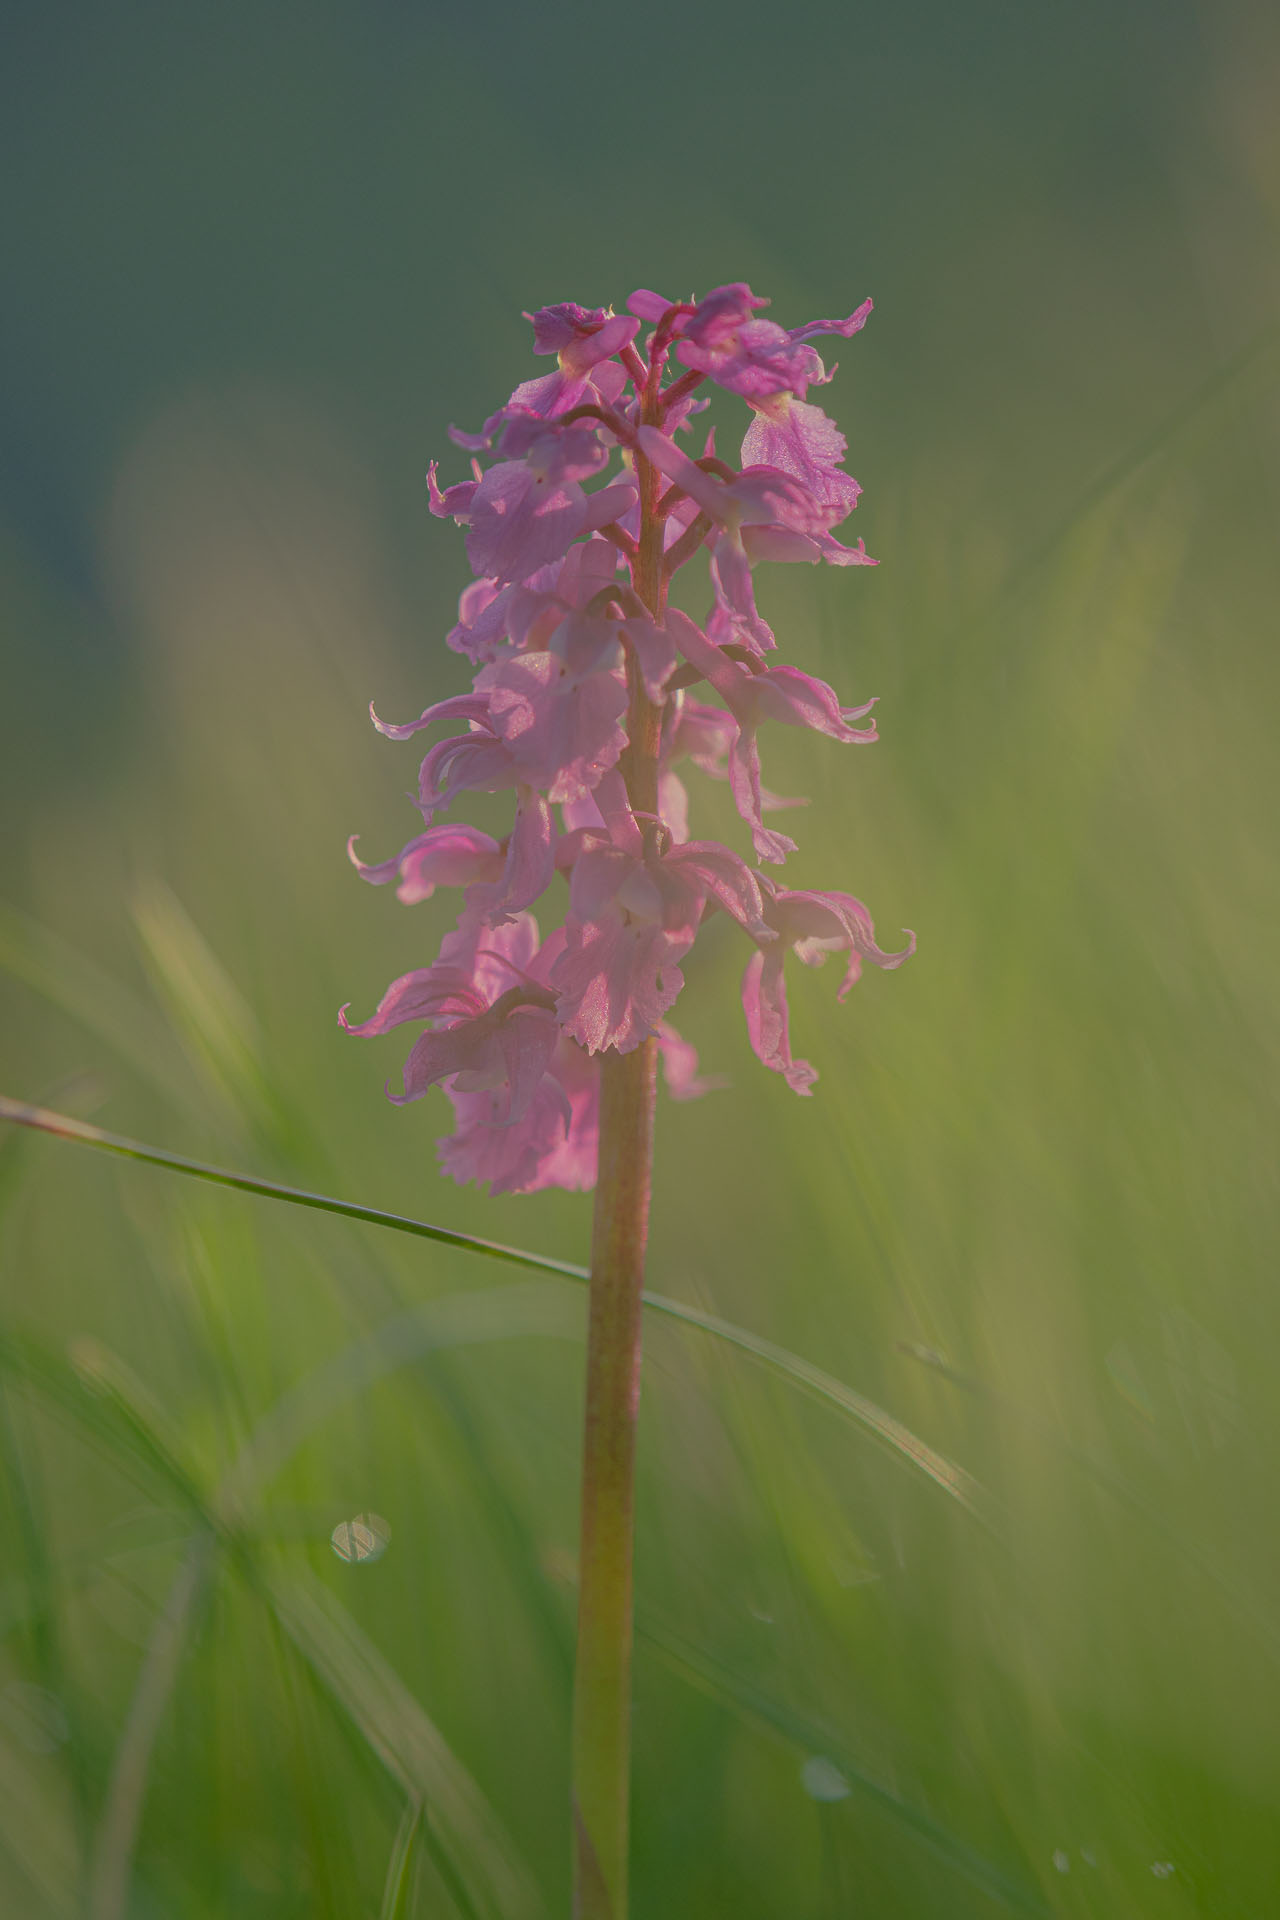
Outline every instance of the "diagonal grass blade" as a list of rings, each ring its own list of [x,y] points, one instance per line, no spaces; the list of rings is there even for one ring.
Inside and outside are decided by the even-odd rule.
[[[230,1188],[387,1227],[433,1241],[581,1281],[589,1279],[586,1268],[545,1255],[513,1248],[446,1228],[221,1168],[115,1135],[83,1122],[0,1095],[0,1118],[126,1158],[158,1166]]]
[[[286,1575],[266,1564],[254,1541],[220,1510],[219,1495],[205,1492],[140,1385],[114,1354],[94,1344],[67,1361],[35,1342],[7,1336],[0,1342],[0,1364],[110,1452],[124,1469],[161,1482],[181,1499],[201,1532],[177,1577],[143,1666],[100,1830],[93,1920],[111,1920],[124,1911],[131,1857],[154,1738],[178,1670],[187,1624],[204,1572],[204,1556],[219,1546],[343,1715],[408,1798],[416,1796],[431,1808],[431,1831],[423,1836],[456,1887],[469,1920],[534,1920],[541,1909],[535,1885],[485,1798],[415,1697],[338,1601],[314,1576]]]
[[[995,1898],[1009,1910],[1049,1920],[1050,1909],[1034,1890],[1012,1878],[1008,1872],[950,1832],[923,1809],[903,1799],[859,1768],[834,1729],[818,1724],[731,1669],[701,1647],[688,1642],[648,1614],[638,1622],[638,1636],[683,1679],[739,1717],[792,1746],[799,1756],[821,1753],[831,1758],[854,1793],[914,1836],[941,1861]]]
[[[648,1291],[642,1296],[648,1309],[697,1328],[738,1348],[812,1397],[839,1410],[898,1460],[924,1475],[988,1529],[996,1531],[996,1517],[989,1496],[967,1472],[937,1452],[886,1411],[789,1350],[703,1310]],[[521,1250],[395,1214],[215,1167],[128,1139],[61,1115],[0,1096],[0,1118],[112,1153],[235,1189],[381,1226],[581,1282],[590,1278],[585,1268],[538,1253]]]

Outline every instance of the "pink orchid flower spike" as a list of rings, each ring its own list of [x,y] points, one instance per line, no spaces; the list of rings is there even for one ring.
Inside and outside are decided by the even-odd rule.
[[[872,306],[788,329],[762,312],[769,303],[740,281],[682,301],[638,288],[622,309],[562,302],[530,311],[536,370],[474,431],[449,429],[467,461],[444,483],[434,461],[426,474],[429,512],[463,528],[470,571],[443,654],[469,662],[472,686],[427,705],[416,720],[374,723],[393,742],[438,729],[418,767],[419,830],[394,856],[369,865],[348,848],[360,877],[417,907],[456,887],[461,910],[430,963],[400,974],[365,1020],[338,1015],[344,1031],[371,1039],[413,1029],[395,1106],[444,1093],[453,1127],[437,1144],[442,1172],[498,1194],[594,1189],[572,1766],[575,1920],[626,1920],[633,1483],[644,1277],[658,1064],[672,1100],[698,1099],[724,1082],[699,1074],[696,1050],[670,1024],[690,954],[710,921],[745,953],[742,999],[752,1051],[799,1094],[811,1094],[817,1069],[792,1053],[784,966],[844,955],[843,1000],[866,962],[892,970],[915,949],[882,950],[866,909],[850,892],[786,889],[755,866],[783,864],[797,844],[764,817],[806,802],[773,794],[762,783],[759,732],[772,722],[845,745],[874,743],[873,699],[847,706],[832,687],[785,658],[756,594],[767,563],[873,567],[863,542],[835,538],[861,497],[840,427],[809,395],[832,379],[814,341],[859,335]],[[708,383],[742,402],[748,417],[736,467],[692,431]],[[728,782],[749,850],[697,837],[698,776]],[[671,582],[705,556],[709,611],[701,622],[668,604]],[[468,794],[492,795],[485,830],[445,817]]]
[[[433,461],[427,479],[432,512],[462,525],[473,572],[447,643],[474,664],[473,688],[438,700],[406,724],[374,723],[393,741],[438,727],[419,770],[418,801],[426,826],[393,857],[369,866],[349,849],[360,875],[412,906],[456,886],[462,910],[435,963],[396,980],[372,1016],[346,1030],[372,1037],[408,1020],[422,1023],[397,1101],[414,1101],[439,1084],[453,1103],[458,1131],[439,1145],[444,1170],[501,1191],[590,1185],[597,1158],[598,1060],[659,1045],[671,1055],[669,1016],[684,987],[683,963],[708,917],[720,913],[750,945],[744,989],[752,1047],[763,1062],[807,1093],[815,1072],[790,1056],[783,962],[789,952],[810,965],[837,947],[850,956],[842,997],[863,961],[899,965],[876,946],[865,911],[849,894],[788,891],[756,874],[737,851],[692,836],[687,767],[728,783],[756,859],[777,867],[797,844],[765,816],[804,800],[779,798],[762,783],[758,734],[765,722],[803,728],[845,745],[876,741],[871,699],[849,706],[823,681],[778,656],[775,634],[757,606],[754,571],[767,561],[872,565],[862,544],[842,545],[832,532],[855,508],[861,489],[845,469],[846,438],[808,394],[832,378],[814,342],[854,338],[871,315],[867,300],[843,318],[782,327],[744,282],[683,302],[641,289],[619,310],[561,302],[530,312],[534,352],[555,363],[518,386],[477,433],[449,430],[471,458],[471,471],[444,485]],[[745,402],[749,415],[739,468],[679,446],[704,381]],[[705,626],[666,605],[666,581],[703,551],[707,558],[712,610]],[[512,794],[511,829],[497,835],[439,817],[469,793]],[[563,927],[541,938],[531,915],[561,874],[569,884]],[[678,1084],[698,1092],[704,1083],[686,1059]]]

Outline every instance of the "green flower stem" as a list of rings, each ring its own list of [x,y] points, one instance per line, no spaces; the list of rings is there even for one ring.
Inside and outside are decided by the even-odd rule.
[[[578,1633],[572,1754],[575,1843],[575,1920],[626,1920],[630,1751],[630,1679],[633,1620],[634,1468],[641,1357],[642,1284],[649,1201],[657,1043],[650,1040],[628,1055],[605,1054],[602,1073],[599,1177],[593,1238],[583,1468]]]
[[[602,1056],[599,1162],[593,1228],[582,1484],[578,1629],[572,1747],[575,1920],[627,1920],[635,1450],[640,1381],[643,1284],[651,1183],[657,1044],[652,1038],[625,1056],[609,1049]],[[648,700],[635,661],[630,662],[629,744],[621,762],[632,808],[638,816],[656,816],[661,712]],[[633,578],[636,591],[655,618],[661,618],[665,597],[662,566],[663,528],[656,512],[660,476],[647,460],[636,457],[642,522]]]

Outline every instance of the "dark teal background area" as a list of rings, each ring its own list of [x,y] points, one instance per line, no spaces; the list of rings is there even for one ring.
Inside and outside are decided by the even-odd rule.
[[[5,87],[5,501],[13,521],[60,578],[93,582],[93,505],[142,421],[193,380],[283,380],[337,411],[376,463],[408,570],[423,545],[415,484],[452,408],[469,419],[509,382],[520,309],[562,297],[621,299],[633,284],[690,285],[748,276],[790,305],[846,308],[867,289],[879,302],[857,409],[880,486],[928,447],[963,447],[1034,530],[1093,470],[1265,317],[1244,247],[1224,288],[1196,258],[1184,220],[1190,183],[1211,187],[1222,130],[1205,123],[1205,64],[1229,11],[1162,5],[734,9],[649,7],[633,18],[597,8],[326,6],[37,8],[9,21]],[[1027,452],[1052,443],[1060,495],[1028,486]]]
[[[778,731],[764,741],[767,783],[811,798],[788,879],[865,898],[886,946],[914,926],[918,957],[836,1005],[833,968],[794,981],[795,1040],[823,1077],[801,1102],[750,1057],[737,999],[742,954],[716,922],[689,961],[677,1021],[732,1090],[661,1112],[651,1283],[816,1363],[975,1478],[989,1526],[850,1418],[685,1326],[654,1324],[643,1408],[635,1920],[984,1920],[988,1914],[1269,1917],[1277,1883],[1277,1340],[1275,700],[1280,29],[1270,10],[1241,4],[460,6],[8,6],[0,80],[0,945],[3,1089],[191,1153],[580,1260],[590,1202],[561,1194],[492,1202],[437,1175],[443,1100],[396,1112],[380,1096],[400,1049],[345,1039],[333,1016],[433,954],[451,902],[408,908],[358,885],[342,846],[380,859],[413,833],[414,750],[375,737],[365,707],[401,720],[467,682],[442,640],[467,574],[461,536],[426,513],[425,465],[464,476],[446,426],[474,427],[534,371],[523,308],[749,280],[785,326],[877,303],[821,398],[847,433],[873,571],[760,570],[756,587],[786,657],[877,708],[882,740],[865,752]],[[1,1140],[0,1909],[35,1920],[562,1913],[581,1306],[462,1255],[207,1191],[49,1141]],[[291,1460],[244,1507],[256,1570],[202,1546],[207,1517],[119,1439],[135,1415],[165,1434],[208,1499],[280,1396],[325,1366]],[[384,1758],[417,1739],[416,1699],[493,1810],[446,1858],[419,1837],[417,1906],[383,1898],[409,1787]],[[410,1307],[471,1330],[356,1392],[361,1340]],[[392,1528],[376,1563],[336,1558],[332,1528],[371,1509]],[[701,790],[695,828],[746,847],[721,789]],[[496,1861],[520,1862],[504,1895],[474,1895]],[[722,453],[746,421],[717,399]],[[501,800],[459,811],[495,826]]]

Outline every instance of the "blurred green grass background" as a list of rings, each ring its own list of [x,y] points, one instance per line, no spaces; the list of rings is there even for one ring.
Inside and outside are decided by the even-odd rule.
[[[1237,1],[1007,6],[601,8],[232,3],[219,9],[51,7],[8,18],[0,141],[7,291],[0,319],[4,1089],[184,1151],[580,1260],[590,1202],[561,1194],[491,1202],[435,1173],[444,1102],[396,1112],[380,1096],[401,1049],[346,1041],[333,1015],[432,954],[450,903],[404,909],[351,874],[345,835],[379,858],[410,835],[414,753],[373,736],[365,705],[398,718],[465,684],[441,640],[466,573],[458,535],[427,518],[422,473],[451,420],[473,427],[530,369],[522,307],[749,278],[787,324],[877,301],[826,399],[848,434],[874,574],[762,573],[758,588],[788,656],[879,708],[883,740],[869,753],[772,736],[769,784],[813,796],[787,876],[863,896],[888,944],[913,925],[919,957],[836,1007],[831,970],[793,983],[797,1045],[823,1072],[813,1101],[797,1101],[748,1055],[728,928],[700,942],[677,1018],[733,1091],[662,1111],[650,1285],[784,1346],[882,1407],[981,1484],[981,1518],[786,1378],[690,1326],[654,1321],[645,1382],[639,1568],[635,1905],[639,1917],[1271,1916],[1280,1908],[1275,863],[1277,20]],[[555,1915],[567,1907],[566,1777],[582,1302],[570,1285],[12,1134],[0,1141],[4,1364],[0,1392],[0,1911],[16,1920]],[[382,1554],[341,1560],[332,1529],[371,1512],[390,1528]],[[702,791],[702,830],[738,837],[719,790]]]

